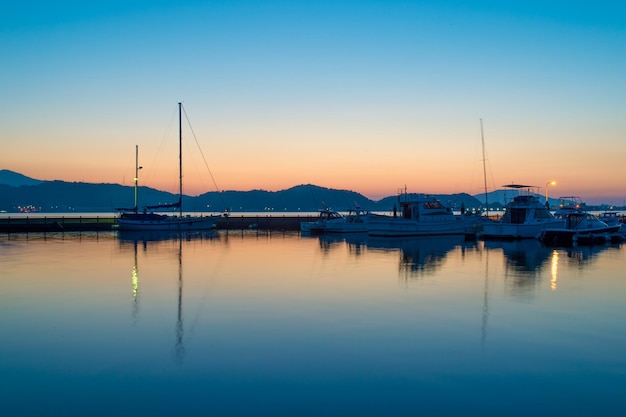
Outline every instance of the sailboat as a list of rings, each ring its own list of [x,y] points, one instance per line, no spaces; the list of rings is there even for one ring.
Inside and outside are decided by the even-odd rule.
[[[183,193],[182,176],[182,104],[178,102],[179,134],[179,190],[178,201],[174,203],[150,206],[145,206],[142,212],[139,212],[137,199],[138,181],[138,173],[141,168],[138,164],[138,150],[136,150],[135,196],[135,207],[131,209],[117,209],[122,211],[117,220],[118,230],[123,231],[172,231],[207,230],[215,227],[215,223],[221,216],[217,215],[201,216],[197,216],[183,215],[182,200]],[[161,214],[150,211],[167,208],[178,208],[178,215]]]

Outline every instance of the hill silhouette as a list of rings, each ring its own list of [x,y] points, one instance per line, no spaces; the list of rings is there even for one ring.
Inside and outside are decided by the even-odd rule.
[[[39,185],[42,181],[30,178],[22,174],[11,171],[10,170],[2,169],[0,172],[0,184],[9,185],[9,186],[18,187],[24,185]]]
[[[374,211],[391,211],[397,200],[395,195],[375,201],[353,191],[332,189],[310,184],[301,184],[282,191],[268,191],[262,190],[209,192],[195,197],[183,196],[183,207],[186,212],[221,212],[228,209],[237,212],[313,212],[323,207],[328,207],[338,210],[346,210],[355,206]],[[33,211],[52,212],[113,212],[119,207],[131,207],[135,204],[133,186],[123,186],[118,184],[53,181],[39,181],[8,170],[2,170],[0,177],[0,211],[18,212],[25,207],[32,207]],[[147,187],[139,186],[139,207],[176,202],[177,195]],[[480,201],[466,193],[434,195],[443,202],[457,208],[464,204],[466,208],[480,207]]]

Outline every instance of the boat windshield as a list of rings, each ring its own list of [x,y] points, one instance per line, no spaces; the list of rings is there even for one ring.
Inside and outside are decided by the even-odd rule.
[[[521,224],[525,223],[527,215],[527,210],[524,208],[510,208],[506,213],[504,217],[509,217],[510,223],[513,224]]]
[[[426,209],[443,209],[445,208],[440,202],[435,200],[436,201],[428,201],[423,204],[423,208]]]
[[[545,209],[536,209],[534,214],[534,218],[539,219],[550,219],[553,217],[549,210]]]
[[[570,214],[567,219],[567,228],[571,229],[575,229],[580,227],[580,226],[583,222],[585,218],[585,214],[573,213],[575,214]]]
[[[321,212],[320,213],[320,219],[325,220],[339,219],[343,217],[342,216],[340,213],[333,211],[323,211]]]

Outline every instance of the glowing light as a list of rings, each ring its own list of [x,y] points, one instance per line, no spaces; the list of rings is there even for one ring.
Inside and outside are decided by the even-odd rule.
[[[558,267],[559,255],[557,250],[553,250],[552,254],[551,265],[551,290],[556,291],[557,289],[558,271]]]
[[[132,288],[133,300],[136,300],[138,292],[138,273],[137,268],[135,265],[132,270]]]

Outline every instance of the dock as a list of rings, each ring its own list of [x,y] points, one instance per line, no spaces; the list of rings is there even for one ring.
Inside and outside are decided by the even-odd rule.
[[[73,216],[14,216],[0,217],[0,233],[48,233],[71,232],[94,232],[113,231],[117,229],[117,217],[113,215],[109,216],[91,216],[87,215]],[[218,219],[215,225],[217,230],[245,230],[252,229],[274,231],[300,231],[300,223],[314,221],[318,219],[316,215],[275,214],[271,215],[249,215],[243,214],[232,214]]]
[[[229,216],[220,218],[216,223],[217,230],[242,230],[249,229],[287,231],[300,231],[300,222],[312,222],[318,219],[319,215],[295,215],[291,214],[285,215],[280,215],[276,214],[263,216],[259,215],[231,214]]]

